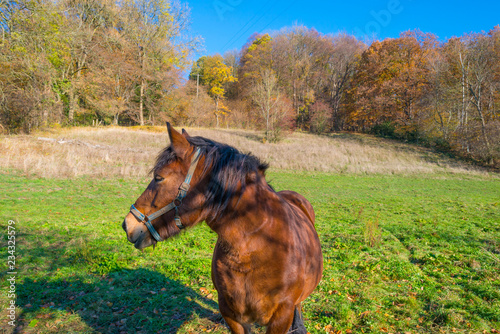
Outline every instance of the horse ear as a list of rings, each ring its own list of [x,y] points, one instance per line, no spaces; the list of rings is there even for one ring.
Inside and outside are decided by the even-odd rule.
[[[190,138],[190,136],[184,128],[182,130],[182,134],[186,139]]]
[[[169,136],[172,148],[177,156],[182,159],[184,158],[187,152],[190,147],[190,145],[186,138],[172,127],[168,121],[167,124],[168,134]]]

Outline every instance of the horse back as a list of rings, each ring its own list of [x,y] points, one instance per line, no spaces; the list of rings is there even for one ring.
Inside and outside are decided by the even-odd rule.
[[[308,200],[303,196],[293,191],[285,190],[278,193],[283,199],[297,208],[305,214],[310,222],[314,227],[315,219],[315,214],[312,206]]]

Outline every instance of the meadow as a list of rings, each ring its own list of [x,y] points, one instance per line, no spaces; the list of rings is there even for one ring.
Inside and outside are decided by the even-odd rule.
[[[318,288],[302,305],[309,333],[494,333],[500,331],[500,180],[496,174],[481,170],[426,149],[367,136],[342,134],[328,138],[296,133],[280,144],[262,144],[260,135],[252,131],[188,129],[192,135],[202,135],[227,142],[272,162],[267,178],[276,190],[291,189],[303,194],[315,207],[317,229],[322,243],[325,265],[324,276]],[[1,261],[1,281],[5,282],[7,267],[7,224],[10,219],[16,221],[17,311],[17,328],[9,326],[3,310],[0,319],[0,330],[11,333],[229,333],[218,311],[217,296],[210,278],[210,263],[216,236],[206,225],[202,224],[152,248],[140,252],[127,242],[121,223],[130,206],[149,182],[148,172],[159,149],[166,145],[166,134],[160,129],[130,129],[109,128],[56,130],[25,136],[1,137],[0,199]],[[0,305],[7,305],[7,295],[0,294]],[[54,138],[61,142],[41,140],[37,137]]]

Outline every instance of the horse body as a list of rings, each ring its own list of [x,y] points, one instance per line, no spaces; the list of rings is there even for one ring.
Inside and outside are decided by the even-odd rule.
[[[205,190],[214,181],[200,170],[192,177],[197,182],[196,190],[186,196],[180,216],[188,227],[203,220],[218,234],[212,261],[212,279],[218,293],[220,311],[233,333],[238,334],[249,333],[250,324],[255,323],[266,326],[268,334],[283,334],[292,328],[298,333],[306,333],[300,317],[300,303],[310,295],[321,279],[323,264],[319,239],[314,226],[314,212],[310,203],[302,196],[292,191],[275,192],[266,182],[264,172],[266,168],[249,168],[243,178],[238,180],[231,189],[227,187],[223,190],[232,194],[221,211],[203,202],[213,197]],[[129,213],[123,225],[131,242],[140,242],[140,247],[148,244],[149,232],[131,218]],[[175,233],[172,223],[172,216],[168,214],[160,218],[164,225],[152,224],[159,228],[159,232],[167,237]],[[142,195],[136,202],[137,210],[152,211],[143,204],[158,196],[159,190],[155,193],[155,188],[151,187],[150,192],[143,194],[146,201],[141,201]],[[168,127],[173,149],[175,149],[176,141],[183,141]],[[187,169],[187,162],[179,168],[181,176]],[[129,226],[135,230],[141,229],[140,233],[129,230]],[[174,182],[180,183],[178,177]],[[209,165],[206,172],[210,172]],[[215,197],[217,202],[221,198]]]
[[[312,292],[319,282],[322,270],[322,256],[318,237],[314,228],[314,215],[312,207],[306,199],[295,192],[285,191],[276,193],[268,187],[266,182],[264,178],[259,182],[245,191],[231,214],[215,222],[207,222],[218,235],[212,263],[212,279],[219,294],[219,307],[223,316],[243,325],[256,322],[262,325],[270,325],[274,319],[283,318],[283,330],[276,333],[284,333],[292,324],[295,308]]]

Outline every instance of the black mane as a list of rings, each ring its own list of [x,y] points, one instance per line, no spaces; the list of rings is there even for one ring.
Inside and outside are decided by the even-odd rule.
[[[239,184],[243,188],[248,184],[248,176],[254,174],[259,178],[270,166],[250,153],[246,154],[242,153],[235,148],[226,144],[221,143],[202,137],[187,137],[188,142],[192,145],[201,149],[201,153],[205,158],[202,175],[209,177],[209,185],[205,191],[206,203],[216,217],[227,208],[230,199],[234,196],[241,196],[235,192]],[[163,167],[176,159],[176,156],[170,145],[158,154],[155,165],[151,171],[155,173]]]

